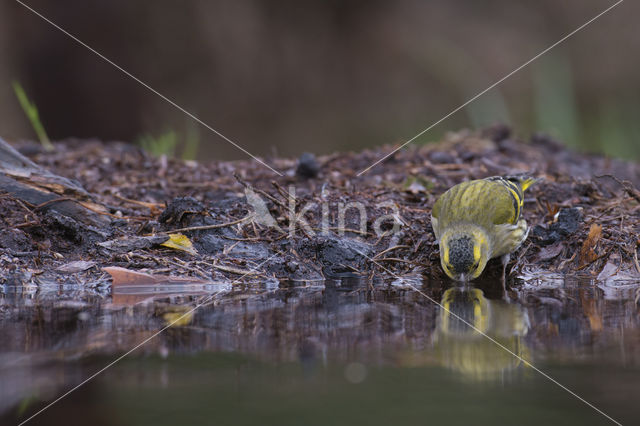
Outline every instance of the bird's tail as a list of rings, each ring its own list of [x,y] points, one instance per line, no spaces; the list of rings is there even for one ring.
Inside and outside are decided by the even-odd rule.
[[[529,175],[523,174],[519,174],[517,175],[512,175],[503,177],[508,180],[519,184],[523,192],[539,180]]]

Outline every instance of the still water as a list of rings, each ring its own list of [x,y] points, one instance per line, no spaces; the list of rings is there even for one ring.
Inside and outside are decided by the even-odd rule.
[[[37,289],[3,287],[0,293],[0,425],[19,424],[148,338],[143,345],[26,423],[30,425],[165,425],[190,424],[273,425],[506,424],[543,425],[598,425],[615,424],[608,416],[623,424],[640,424],[640,312],[636,301],[638,283],[598,283],[592,280],[551,276],[519,282],[506,296],[494,288],[449,288],[447,283],[429,283],[417,277],[407,278],[423,295],[401,282],[374,282],[354,278],[318,283],[265,283],[253,286],[153,287],[121,289],[108,296],[74,286],[44,286]],[[159,330],[177,319],[177,324],[154,337]],[[194,312],[189,311],[204,300],[208,301]]]

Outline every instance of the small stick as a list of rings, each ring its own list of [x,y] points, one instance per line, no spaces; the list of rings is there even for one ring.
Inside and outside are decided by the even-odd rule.
[[[240,275],[259,275],[259,272],[254,270],[245,270],[243,269],[226,266],[215,263],[214,262],[211,266],[216,269],[226,272],[228,272]]]
[[[374,260],[384,254],[399,248],[410,248],[410,246],[404,245],[397,245],[392,247],[391,247],[384,250],[380,252],[373,257]]]
[[[186,262],[175,262],[180,259],[174,258],[174,260],[171,260],[167,259],[166,262],[179,268],[186,269],[184,270],[190,271],[195,274],[201,278],[208,280],[211,278],[205,275],[202,271],[192,267],[185,264],[184,263]]]
[[[292,198],[293,202],[297,202],[297,198],[284,190],[284,188],[275,181],[271,181],[272,184],[280,194],[283,198],[287,199]]]
[[[380,262],[387,261],[392,262],[396,262],[405,263],[418,266],[427,266],[426,264],[420,263],[398,258],[382,258],[375,261]]]
[[[157,210],[161,209],[165,206],[164,205],[160,203],[153,203],[140,201],[127,198],[122,196],[118,194],[114,194],[115,197],[123,201],[133,204],[148,208],[151,210]]]
[[[222,228],[234,225],[240,223],[244,222],[250,219],[253,219],[254,215],[249,215],[245,217],[231,222],[219,224],[207,225],[190,227],[175,229],[167,232],[173,233],[194,231],[201,230],[215,229]]]
[[[253,241],[271,241],[271,240],[264,238],[258,237],[240,238],[236,238],[230,237],[223,235],[220,236],[223,238],[232,241],[255,242]]]
[[[340,263],[339,265],[346,268],[350,269],[355,272],[359,274],[360,275],[362,275],[362,272],[355,268],[349,265],[342,264]]]
[[[236,241],[229,247],[227,248],[226,246],[223,250],[223,254],[225,255],[229,255],[227,254],[232,251],[239,243],[240,245],[240,241]]]
[[[640,191],[636,190],[632,183],[626,180],[622,181],[616,177],[610,174],[605,174],[603,175],[597,175],[594,177],[598,178],[607,177],[611,178],[616,181],[620,185],[621,185],[627,194],[633,198],[640,203]]]
[[[255,188],[248,183],[243,180],[235,173],[234,172],[234,176],[239,183],[246,188],[250,189],[264,196],[287,211],[290,209],[281,202],[281,201],[264,191],[257,188]]]
[[[359,230],[346,228],[336,227],[328,227],[327,229],[329,230],[341,232],[349,232],[358,234],[366,236],[371,235],[368,232]],[[317,231],[321,231],[325,229],[321,228],[313,227],[312,230]]]

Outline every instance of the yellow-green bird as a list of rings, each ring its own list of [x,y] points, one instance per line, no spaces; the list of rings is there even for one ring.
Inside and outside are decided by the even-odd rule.
[[[448,276],[456,280],[465,281],[476,278],[481,275],[489,259],[502,256],[504,266],[508,262],[510,253],[520,246],[529,233],[526,221],[520,217],[524,198],[523,192],[535,182],[535,178],[520,176],[499,176],[464,182],[449,189],[438,199],[432,210],[432,225],[440,250],[441,265]]]

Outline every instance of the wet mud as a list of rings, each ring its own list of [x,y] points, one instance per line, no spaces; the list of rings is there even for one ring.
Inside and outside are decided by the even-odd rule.
[[[105,227],[87,225],[54,209],[55,201],[35,207],[7,193],[0,193],[0,283],[34,285],[72,280],[87,283],[109,280],[101,268],[111,266],[178,276],[245,282],[242,271],[258,271],[261,279],[296,280],[318,280],[349,275],[388,277],[395,274],[417,273],[444,279],[429,219],[431,206],[444,190],[464,180],[504,174],[527,173],[540,179],[527,193],[523,213],[532,229],[530,237],[514,255],[509,270],[512,281],[525,269],[597,276],[613,264],[620,279],[636,279],[640,274],[638,261],[640,225],[640,167],[634,163],[571,152],[546,136],[535,135],[527,142],[519,141],[506,126],[497,126],[477,133],[463,131],[450,135],[442,142],[400,150],[362,175],[357,174],[390,151],[392,147],[318,157],[306,153],[299,159],[264,159],[284,174],[280,177],[261,165],[248,161],[199,163],[152,157],[134,146],[117,143],[105,144],[94,141],[65,141],[52,153],[39,152],[31,145],[20,146],[30,159],[54,173],[78,182],[105,209]],[[175,251],[162,245],[175,232],[183,233],[192,243],[196,252]],[[95,261],[94,267],[72,274],[61,272],[66,264],[78,261]]]

